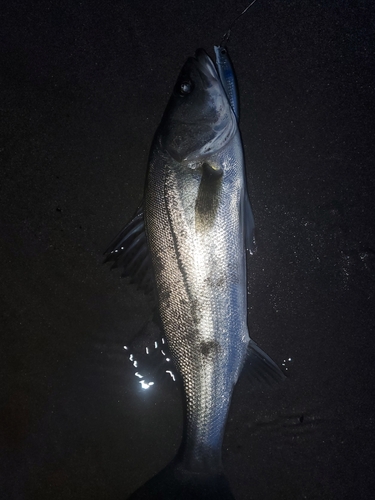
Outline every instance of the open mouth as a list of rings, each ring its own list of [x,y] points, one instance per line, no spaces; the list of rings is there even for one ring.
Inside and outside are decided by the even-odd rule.
[[[212,85],[213,81],[220,81],[220,78],[216,69],[215,65],[211,59],[203,49],[198,49],[195,53],[195,57],[190,59],[197,65],[199,70],[206,78],[208,86]]]

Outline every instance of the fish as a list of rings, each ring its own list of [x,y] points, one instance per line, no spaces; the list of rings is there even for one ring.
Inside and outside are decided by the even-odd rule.
[[[155,295],[157,316],[177,372],[181,378],[184,397],[184,421],[182,442],[174,460],[129,497],[133,500],[149,499],[235,499],[225,474],[222,462],[222,442],[234,387],[244,366],[250,379],[260,381],[283,380],[284,375],[277,365],[249,336],[247,320],[247,260],[255,250],[254,219],[247,190],[243,150],[239,124],[238,101],[234,73],[227,50],[216,52],[217,66],[203,49],[199,49],[183,65],[153,140],[150,152],[143,202],[131,220],[113,241],[106,252],[107,260],[113,261],[115,267],[124,267],[124,273],[145,290]],[[220,69],[222,62],[226,71]]]

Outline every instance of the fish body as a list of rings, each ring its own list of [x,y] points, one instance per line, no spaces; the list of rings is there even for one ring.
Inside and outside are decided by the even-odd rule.
[[[182,377],[186,399],[186,423],[183,458],[184,465],[193,471],[209,470],[221,465],[221,444],[232,392],[246,355],[249,338],[247,327],[246,259],[243,227],[244,179],[244,166],[241,141],[236,120],[229,103],[223,94],[222,86],[212,62],[205,53],[200,52],[197,58],[189,60],[176,86],[193,79],[192,73],[197,73],[193,92],[199,92],[209,99],[212,94],[219,96],[220,103],[213,102],[214,110],[202,116],[199,109],[191,111],[197,118],[187,116],[186,112],[166,118],[156,135],[151,157],[146,189],[145,218],[148,241],[154,269],[159,301],[159,308],[167,341],[177,368]],[[191,129],[188,148],[184,142],[178,152],[174,141],[171,155],[169,148],[169,139],[164,136],[165,132],[187,126]],[[203,127],[211,131],[217,123],[223,128],[224,138],[209,143],[200,144],[199,130],[203,120]],[[196,99],[193,95],[180,96],[178,89],[171,99],[170,108],[181,105],[190,109],[192,104],[179,101]],[[198,80],[203,73],[207,89],[196,88],[202,83]]]
[[[182,380],[185,398],[185,418],[182,444],[175,460],[133,495],[131,499],[154,498],[232,499],[233,495],[223,474],[221,455],[223,436],[233,390],[246,359],[255,378],[283,377],[276,365],[249,337],[247,322],[246,248],[253,249],[254,222],[246,188],[243,152],[237,118],[225,89],[225,84],[209,56],[202,50],[198,50],[194,58],[189,58],[182,69],[151,148],[143,206],[109,249],[110,258],[119,259],[125,247],[125,262],[129,257],[129,246],[135,254],[131,261],[137,263],[138,253],[142,254],[139,242],[144,232],[151,264],[160,318],[169,349]],[[136,274],[145,261],[139,257],[139,262],[130,273]]]

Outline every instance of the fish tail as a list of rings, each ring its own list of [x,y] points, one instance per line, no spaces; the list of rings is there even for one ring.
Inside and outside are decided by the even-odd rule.
[[[220,473],[216,474],[194,473],[183,468],[174,461],[148,481],[131,495],[127,500],[227,500],[235,500],[228,481],[224,475]]]

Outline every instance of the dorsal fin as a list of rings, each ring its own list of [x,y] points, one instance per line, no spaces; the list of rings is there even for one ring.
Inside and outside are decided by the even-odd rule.
[[[148,248],[144,221],[143,204],[137,210],[133,217],[124,227],[111,243],[108,248],[104,253],[106,255],[104,262],[113,262],[111,269],[121,267],[123,267],[123,271],[122,276],[129,276],[132,283],[136,283],[144,290],[148,293],[153,290],[153,275],[151,261]]]
[[[250,379],[261,384],[265,383],[271,386],[286,379],[285,375],[271,358],[250,338],[247,351],[247,358],[245,362],[244,369]]]
[[[135,336],[124,348],[128,357],[134,368],[134,374],[137,381],[143,389],[147,389],[157,383],[163,383],[173,381],[181,382],[163,333],[163,329],[158,312],[154,311],[152,318],[144,324],[140,331]]]

